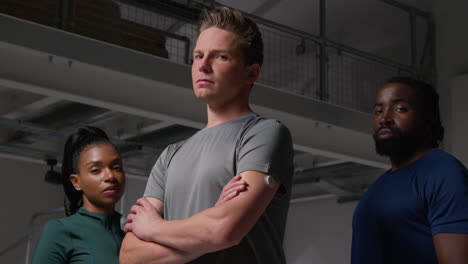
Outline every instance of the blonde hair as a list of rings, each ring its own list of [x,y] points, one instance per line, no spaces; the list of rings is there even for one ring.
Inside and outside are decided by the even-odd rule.
[[[246,65],[258,64],[262,65],[263,61],[263,44],[261,34],[256,23],[247,17],[240,11],[224,7],[218,7],[210,11],[205,11],[205,12],[202,18],[199,22],[197,30],[198,37],[202,31],[212,27],[216,27],[236,34],[240,37],[239,42],[239,46],[245,60]]]

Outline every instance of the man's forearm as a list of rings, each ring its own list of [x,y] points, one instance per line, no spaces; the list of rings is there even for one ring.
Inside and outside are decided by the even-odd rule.
[[[199,255],[183,252],[179,250],[155,243],[143,241],[139,239],[132,233],[128,232],[123,240],[119,258],[121,264],[128,264],[153,263],[155,264],[160,263],[171,264],[186,263],[200,256]]]
[[[216,208],[210,208],[184,220],[164,221],[155,226],[153,231],[151,240],[185,252],[190,252],[194,254],[203,254],[220,250],[234,245],[238,243],[242,237],[237,236],[231,227],[234,223],[233,217],[229,217],[225,212],[227,208],[214,207]]]
[[[263,178],[264,173],[248,171],[243,177],[250,187],[247,191],[241,193],[235,198],[226,203],[216,207],[209,208],[186,219],[174,221],[162,221],[152,227],[151,234],[151,240],[185,252],[200,254],[216,251],[233,246],[239,243],[256,223],[275,194],[279,187],[279,181],[274,188],[266,187]]]

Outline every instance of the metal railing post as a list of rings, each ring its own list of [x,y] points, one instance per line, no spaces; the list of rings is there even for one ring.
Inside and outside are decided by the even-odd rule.
[[[327,52],[326,21],[326,0],[320,0],[319,6],[320,12],[319,18],[320,32],[319,34],[320,38],[320,66],[319,71],[320,75],[319,80],[320,80],[319,95],[319,99],[323,101],[328,101],[328,56]]]
[[[412,68],[416,70],[418,76],[420,74],[420,70],[418,66],[418,59],[417,38],[417,18],[414,10],[410,9],[409,13],[410,19],[410,25],[411,53],[411,64]]]

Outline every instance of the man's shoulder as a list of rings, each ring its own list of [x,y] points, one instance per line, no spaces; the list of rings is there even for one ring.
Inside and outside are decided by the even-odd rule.
[[[467,173],[467,169],[465,167],[457,158],[450,154],[446,152],[439,149],[433,149],[428,155],[424,162],[420,163],[418,167],[418,175],[422,176],[435,183],[455,180],[466,177]]]
[[[173,143],[170,144],[166,147],[161,155],[162,156],[169,156],[169,157],[174,155],[180,148],[180,147],[184,145],[184,143],[190,138],[186,139]]]
[[[434,149],[428,154],[428,158],[424,164],[428,169],[433,170],[446,170],[451,168],[456,169],[460,169],[467,170],[464,166],[457,158],[450,154],[442,150],[438,149]]]
[[[279,120],[265,117],[257,114],[253,114],[248,118],[244,124],[244,130],[249,131],[253,130],[256,131],[260,131],[265,129],[280,130],[284,130],[289,131],[287,127],[281,122]]]

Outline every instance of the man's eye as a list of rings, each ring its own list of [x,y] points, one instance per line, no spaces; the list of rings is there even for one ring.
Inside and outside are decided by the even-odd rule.
[[[376,109],[375,111],[374,109],[374,114],[377,115],[381,114],[382,112],[383,114],[383,110],[381,109]]]
[[[92,174],[97,174],[101,171],[98,169],[91,169],[89,172]]]
[[[226,60],[229,58],[225,55],[218,55],[217,58],[222,60]]]
[[[203,56],[199,54],[195,54],[197,55],[194,55],[194,59],[202,59],[203,57]]]
[[[405,107],[397,107],[396,110],[398,112],[407,112],[407,108]]]

